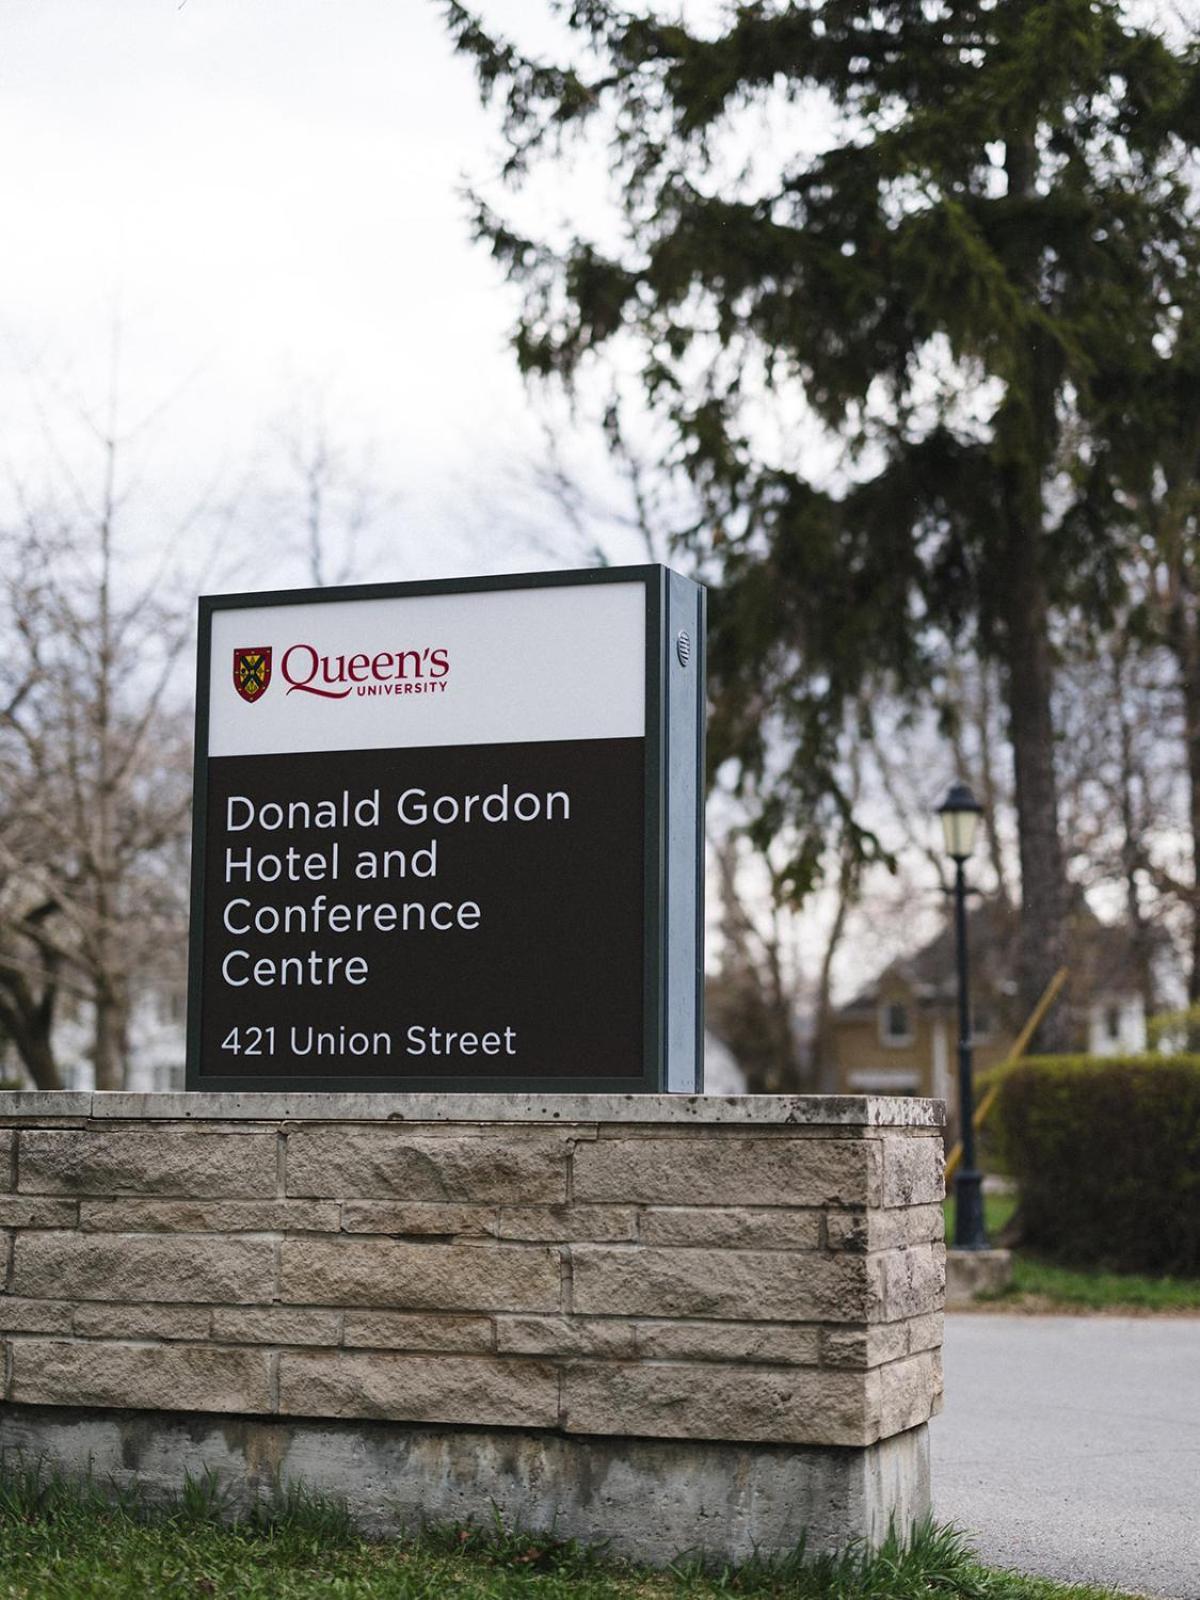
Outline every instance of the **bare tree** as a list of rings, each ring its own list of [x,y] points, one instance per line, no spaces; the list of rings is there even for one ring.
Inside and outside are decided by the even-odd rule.
[[[398,496],[380,485],[371,444],[355,445],[331,420],[332,401],[324,390],[307,395],[272,429],[273,445],[261,469],[266,516],[286,555],[301,562],[307,581],[318,588],[356,580],[373,561],[372,537],[386,513],[394,508]]]
[[[793,937],[792,912],[768,895],[746,893],[739,879],[742,863],[738,834],[731,829],[720,838],[714,851],[721,906],[719,964],[706,982],[706,999],[712,1030],[729,1048],[744,1071],[750,1092],[797,1092],[806,1086],[806,1064],[800,1025],[804,1009],[801,968]]]
[[[1065,835],[1072,845],[1072,876],[1077,885],[1111,906],[1127,928],[1131,958],[1148,1012],[1158,1004],[1155,952],[1163,945],[1162,929],[1179,922],[1178,912],[1188,901],[1188,887],[1173,881],[1167,864],[1185,832],[1182,729],[1175,699],[1172,665],[1166,650],[1136,640],[1120,625],[1103,640],[1102,648],[1063,662],[1056,713],[1062,733],[1059,758]]]
[[[186,839],[190,800],[190,720],[182,712],[185,691],[179,667],[191,637],[191,583],[179,581],[180,558],[214,507],[199,501],[146,552],[123,544],[121,530],[137,475],[135,445],[148,420],[123,429],[119,414],[115,371],[103,417],[76,406],[86,457],[73,452],[45,425],[58,493],[35,495],[21,482],[12,483],[14,510],[0,530],[0,891],[0,1019],[36,1084],[57,1088],[63,1079],[54,1044],[55,1019],[64,994],[86,1001],[90,1009],[95,1084],[104,1090],[124,1083],[131,998],[139,982],[171,946],[182,948],[186,923]],[[208,553],[220,547],[220,533],[203,541]]]
[[[839,841],[839,853],[836,871],[827,875],[832,882],[833,906],[824,941],[818,969],[814,999],[811,1059],[814,1085],[820,1092],[836,1092],[837,1082],[834,1020],[834,973],[853,907],[861,893],[861,861],[844,836]],[[863,753],[859,744],[851,744],[848,751],[846,790],[852,805],[857,805],[861,797],[863,777]]]

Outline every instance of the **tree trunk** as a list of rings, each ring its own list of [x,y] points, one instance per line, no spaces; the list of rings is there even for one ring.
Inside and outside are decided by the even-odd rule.
[[[1029,1016],[1066,956],[1067,885],[1058,825],[1052,698],[1054,673],[1048,634],[1048,602],[1038,564],[1037,533],[1019,516],[1011,526],[1009,581],[1006,602],[1008,705],[1013,749],[1021,879],[1020,947],[1017,977],[1022,1017]],[[1070,1012],[1062,1002],[1051,1008],[1030,1046],[1042,1052],[1066,1051],[1071,1046]]]
[[[51,1041],[48,1034],[39,1030],[30,1034],[24,1045],[14,1039],[23,1062],[38,1090],[60,1090],[64,1088],[61,1072],[54,1056]]]
[[[998,419],[997,440],[1001,447],[1001,497],[1008,538],[1002,602],[1005,629],[1009,721],[1013,752],[1021,879],[1020,946],[1017,979],[1023,1018],[1031,1013],[1066,956],[1067,883],[1059,832],[1052,703],[1054,671],[1049,635],[1049,604],[1041,559],[1045,530],[1044,478],[1052,460],[1056,433],[1056,387],[1047,350],[1036,331],[1029,332],[1020,381],[1013,383]],[[1038,159],[1034,127],[1017,130],[1005,145],[1005,166],[1009,196],[1025,200],[1034,193]],[[1071,1043],[1071,1014],[1064,998],[1050,1010],[1030,1045],[1035,1051],[1064,1051]],[[1025,241],[1010,266],[1027,299],[1037,301],[1037,244]]]
[[[1154,537],[1155,561],[1151,576],[1162,618],[1162,635],[1174,659],[1180,688],[1192,866],[1191,890],[1180,895],[1187,907],[1189,943],[1187,980],[1189,1017],[1186,1048],[1200,1051],[1200,1023],[1196,1019],[1196,1008],[1200,1008],[1200,598],[1197,594],[1194,531],[1197,484],[1196,462],[1200,453],[1200,419],[1181,419],[1175,448],[1167,452],[1164,470],[1168,492],[1161,501],[1149,503],[1150,530]]]
[[[98,985],[95,1000],[94,1064],[95,1072],[95,1089],[100,1090],[121,1090],[125,1085],[125,1069],[127,1010],[124,996],[108,984]]]
[[[994,722],[991,674],[994,669],[986,659],[979,661],[977,679],[977,716],[980,753],[981,802],[984,807],[983,823],[990,861],[996,880],[996,895],[1004,905],[1011,905],[1012,899],[998,826],[1001,798],[995,773],[992,738]]]
[[[34,1004],[22,980],[13,992],[0,996],[0,1025],[11,1041],[37,1090],[59,1090],[64,1087],[60,1070],[54,1055],[51,1039],[53,1011],[53,992]]]
[[[812,1053],[814,1085],[817,1093],[834,1094],[839,1092],[839,1069],[836,1052],[835,1014],[832,999],[832,971],[835,958],[843,937],[853,898],[854,870],[850,852],[843,847],[840,864],[835,914],[826,941],[821,961],[815,1001],[815,1020]]]
[[[1200,1005],[1200,643],[1194,606],[1186,585],[1186,573],[1180,571],[1177,581],[1177,598],[1171,622],[1170,637],[1178,666],[1184,712],[1186,764],[1188,778],[1189,812],[1192,858],[1192,890],[1190,910],[1190,941],[1188,983],[1189,1008]],[[1193,1025],[1189,1030],[1191,1048],[1195,1047],[1200,1030]]]
[[[1127,652],[1121,642],[1113,651],[1112,662],[1113,696],[1118,725],[1120,763],[1119,772],[1119,805],[1122,833],[1121,858],[1131,953],[1146,1016],[1150,1017],[1157,1009],[1151,930],[1143,908],[1139,882],[1145,859],[1145,851],[1135,794],[1136,756],[1128,703]]]

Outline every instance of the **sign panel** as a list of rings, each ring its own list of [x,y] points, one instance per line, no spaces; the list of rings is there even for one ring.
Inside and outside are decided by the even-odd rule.
[[[650,1091],[699,1088],[702,1036],[703,590],[661,566],[474,580],[202,598],[200,610],[188,1073],[189,1089]]]

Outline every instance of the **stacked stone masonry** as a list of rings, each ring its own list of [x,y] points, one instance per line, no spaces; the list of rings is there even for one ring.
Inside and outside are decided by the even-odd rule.
[[[940,1107],[921,1101],[577,1097],[91,1096],[0,1094],[0,1331],[4,1399],[23,1406],[99,1407],[522,1428],[586,1435],[863,1447],[923,1424],[939,1409],[944,1268]]]

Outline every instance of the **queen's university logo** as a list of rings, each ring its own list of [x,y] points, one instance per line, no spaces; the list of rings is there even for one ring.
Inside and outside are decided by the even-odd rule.
[[[253,703],[260,699],[268,687],[271,677],[272,647],[267,647],[235,649],[233,663],[233,680],[236,691],[245,701]]]

